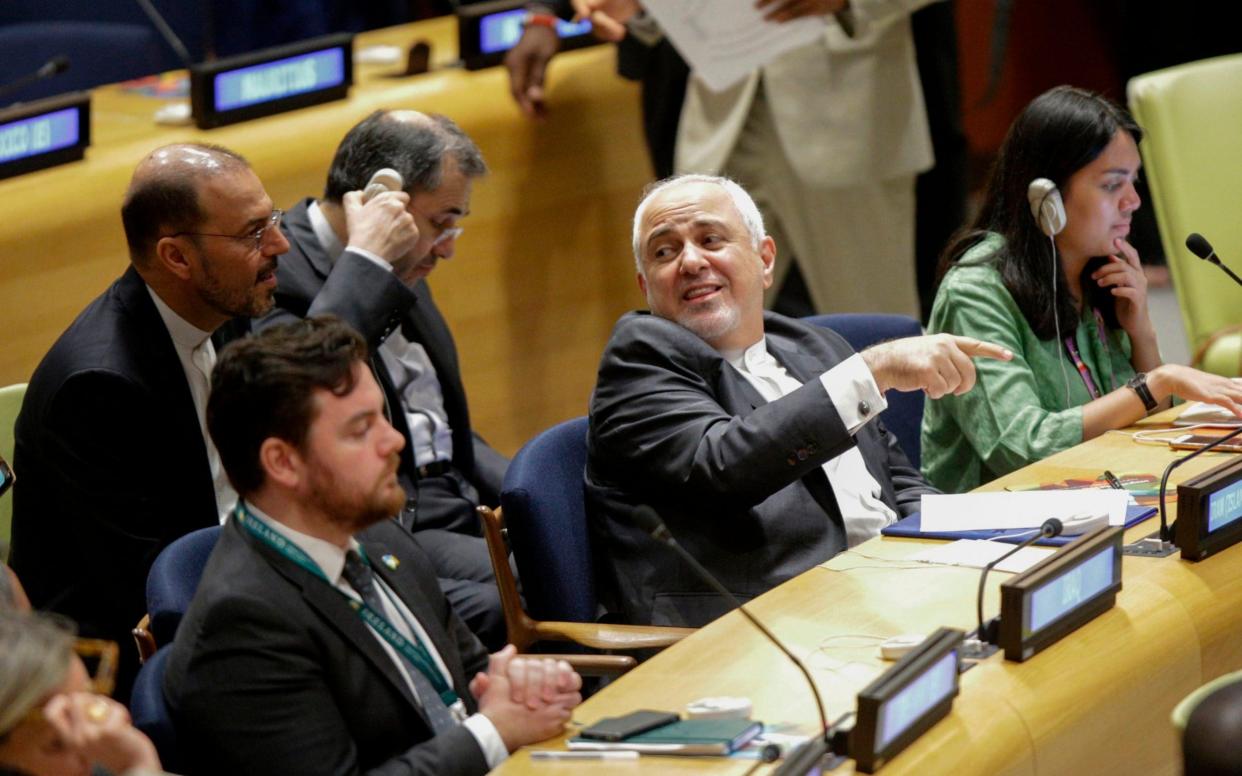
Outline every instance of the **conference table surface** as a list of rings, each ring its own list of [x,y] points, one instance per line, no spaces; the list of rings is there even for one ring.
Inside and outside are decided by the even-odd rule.
[[[963,674],[952,712],[881,770],[893,774],[1151,774],[1180,772],[1180,748],[1169,718],[1174,705],[1198,686],[1228,671],[1242,669],[1242,574],[1242,545],[1192,564],[1175,555],[1163,558],[1124,556],[1122,585],[1115,607],[1024,663],[1007,662],[999,652]],[[977,569],[919,564],[904,560],[935,542],[879,536],[800,575],[746,605],[808,665],[831,721],[855,709],[856,693],[893,664],[879,660],[876,639],[900,634],[929,633],[942,625],[972,631],[976,624]],[[620,678],[576,709],[573,722],[582,724],[642,708],[674,710],[705,696],[742,696],[752,700],[755,719],[810,727],[818,718],[809,689],[798,670],[735,611],[710,624]],[[1120,475],[1161,472],[1180,452],[1132,441],[1127,432],[1111,432],[987,484],[982,490],[1030,486],[1073,478],[1096,479],[1106,468]],[[564,749],[560,739],[518,751],[498,772],[502,774],[555,771],[612,774],[746,773],[755,760],[644,755],[639,761],[561,763],[529,760],[529,749]],[[1227,454],[1208,453],[1176,470],[1170,482],[1178,482],[1230,459]],[[1012,575],[992,572],[985,599],[985,617],[998,613],[1000,583]],[[1127,529],[1125,539],[1130,543],[1157,530],[1158,517]],[[1177,409],[1152,417],[1130,431],[1164,427]],[[852,759],[832,773],[854,773]]]

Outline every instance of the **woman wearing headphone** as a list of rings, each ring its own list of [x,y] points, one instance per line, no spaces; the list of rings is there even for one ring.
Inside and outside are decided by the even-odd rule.
[[[1044,93],[1029,104],[1010,127],[990,176],[984,205],[973,224],[956,235],[941,258],[942,279],[931,314],[929,330],[979,338],[1013,350],[1013,361],[979,360],[977,386],[966,394],[928,401],[922,427],[923,471],[931,482],[946,492],[962,492],[1110,430],[1131,425],[1148,413],[1168,406],[1171,396],[1220,404],[1242,418],[1242,384],[1184,366],[1162,364],[1148,308],[1146,282],[1137,253],[1127,240],[1131,217],[1141,204],[1134,186],[1140,164],[1140,128],[1123,108],[1096,94],[1063,85]]]

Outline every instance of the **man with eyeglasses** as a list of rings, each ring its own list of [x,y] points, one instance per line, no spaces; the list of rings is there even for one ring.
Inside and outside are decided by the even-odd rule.
[[[399,477],[408,497],[398,520],[415,534],[434,561],[441,587],[460,617],[492,649],[504,644],[505,632],[499,597],[475,509],[481,503],[496,505],[507,459],[473,433],[452,334],[436,307],[425,279],[440,260],[453,257],[460,220],[468,214],[472,181],[488,172],[477,145],[449,118],[410,111],[376,111],[351,129],[341,141],[330,167],[324,197],[304,199],[287,212],[282,227],[291,247],[280,260],[275,309],[257,325],[261,328],[309,315],[336,314],[360,332],[368,342],[372,370],[383,390],[391,423],[405,438]],[[375,172],[387,168],[400,173],[405,188],[364,198],[363,193]]]
[[[202,144],[176,144],[156,149],[137,166],[121,209],[131,263],[123,275],[85,309],[55,343],[32,376],[17,424],[14,468],[22,473],[15,486],[11,562],[36,607],[64,613],[79,622],[83,635],[115,640],[123,650],[116,694],[127,697],[138,659],[130,632],[145,612],[145,581],[152,561],[167,544],[190,531],[219,523],[237,501],[205,428],[204,415],[215,351],[211,335],[233,318],[261,316],[272,307],[277,257],[289,248],[278,225],[281,216],[246,161],[228,149]]]

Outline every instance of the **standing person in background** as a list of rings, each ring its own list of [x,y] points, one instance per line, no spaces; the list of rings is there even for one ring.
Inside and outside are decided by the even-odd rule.
[[[1108,431],[1130,425],[1152,411],[1167,407],[1172,396],[1221,404],[1242,418],[1242,384],[1181,365],[1163,364],[1148,310],[1146,280],[1136,251],[1127,240],[1132,214],[1142,205],[1134,187],[1140,164],[1141,129],[1123,108],[1096,94],[1064,85],[1040,95],[1015,119],[1000,150],[988,184],[984,206],[974,222],[950,243],[941,262],[944,275],[933,308],[929,330],[985,339],[1013,350],[1014,360],[979,362],[977,387],[968,394],[929,399],[922,425],[923,472],[934,485],[948,492],[962,492]]]
[[[796,3],[762,0],[757,3],[776,22],[817,15],[827,19],[823,38],[783,55],[724,92],[714,93],[692,76],[682,104],[648,100],[657,96],[650,77],[644,77],[644,119],[649,145],[658,171],[661,157],[654,142],[676,127],[676,172],[722,174],[738,180],[755,197],[777,241],[791,252],[805,282],[814,310],[918,313],[915,254],[915,175],[930,168],[933,160],[926,111],[916,66],[909,14],[931,0],[888,2],[829,0]],[[591,20],[601,38],[653,45],[649,73],[675,73],[658,54],[664,36],[635,0],[574,0],[575,11]],[[514,96],[531,113],[542,98],[543,56],[555,40],[531,27],[508,59]],[[781,264],[765,302],[772,307],[789,263]],[[841,275],[852,278],[848,293],[837,280]],[[871,227],[878,217],[886,224],[882,230]]]

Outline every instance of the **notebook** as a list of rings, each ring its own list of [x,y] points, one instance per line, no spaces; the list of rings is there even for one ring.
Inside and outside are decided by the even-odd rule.
[[[615,742],[585,739],[578,737],[567,740],[568,749],[581,751],[598,750],[614,751],[618,750],[635,751],[648,754],[703,755],[727,755],[743,747],[763,730],[763,724],[759,721],[731,719],[685,719]]]

